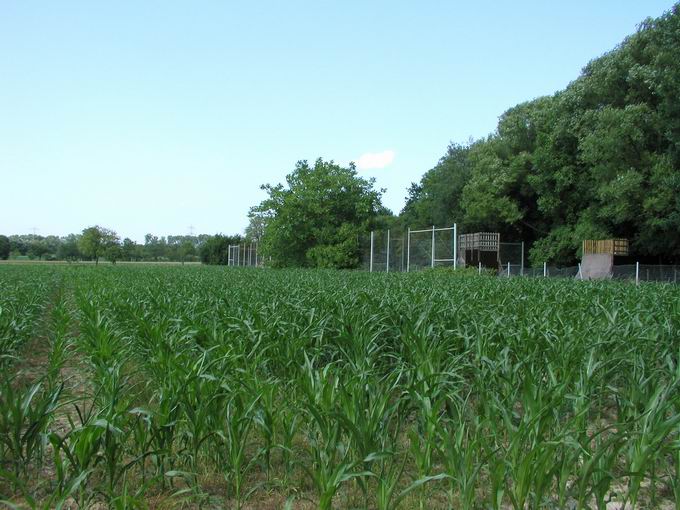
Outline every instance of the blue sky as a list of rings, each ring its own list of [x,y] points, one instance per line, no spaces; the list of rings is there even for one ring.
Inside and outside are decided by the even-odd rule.
[[[499,114],[515,104],[564,88],[589,60],[613,48],[646,17],[655,17],[672,7],[672,0],[463,2],[299,1],[275,2],[131,2],[33,2],[6,0],[0,6],[0,233],[68,234],[97,223],[139,241],[148,231],[160,235],[200,232],[240,233],[246,226],[248,208],[264,198],[259,184],[281,182],[299,160],[321,157],[343,163],[353,160],[383,168],[362,168],[359,172],[387,190],[383,202],[396,213],[402,208],[407,186],[435,164],[450,142],[482,137],[494,131]]]

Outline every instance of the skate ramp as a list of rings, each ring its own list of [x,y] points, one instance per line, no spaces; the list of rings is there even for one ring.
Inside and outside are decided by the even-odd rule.
[[[586,280],[604,279],[612,277],[613,265],[613,255],[609,254],[588,254],[583,256],[581,267],[582,278]]]

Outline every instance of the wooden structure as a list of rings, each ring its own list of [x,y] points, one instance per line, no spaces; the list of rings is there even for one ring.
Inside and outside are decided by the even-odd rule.
[[[500,264],[500,234],[491,232],[477,232],[458,236],[458,262],[464,266],[477,266],[481,263],[483,267],[499,268]]]
[[[627,239],[610,239],[606,240],[583,240],[583,255],[605,254],[615,256],[629,256],[629,243]]]
[[[581,275],[581,279],[604,279],[612,277],[614,264],[614,258],[617,256],[629,256],[629,243],[627,239],[609,239],[607,240],[584,240],[582,250]]]

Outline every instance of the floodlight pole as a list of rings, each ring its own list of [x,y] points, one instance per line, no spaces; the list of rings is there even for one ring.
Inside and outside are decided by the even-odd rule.
[[[370,255],[369,268],[369,272],[373,272],[373,262],[374,242],[374,231],[371,231],[370,236]]]
[[[410,272],[410,226],[407,231],[407,272]]]
[[[434,268],[435,264],[435,227],[433,224],[432,228],[432,232],[431,253],[431,267]]]
[[[391,230],[387,229],[387,244],[386,263],[386,272],[389,272],[390,254],[390,231]]]

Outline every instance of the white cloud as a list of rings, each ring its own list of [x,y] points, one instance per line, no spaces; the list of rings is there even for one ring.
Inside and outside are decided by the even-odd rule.
[[[357,168],[362,169],[377,169],[384,168],[391,164],[395,157],[395,152],[392,150],[387,150],[377,153],[366,153],[361,155],[356,162]]]

